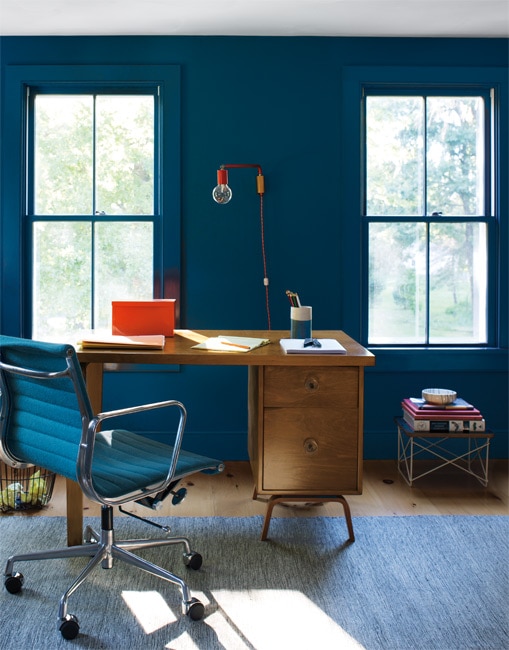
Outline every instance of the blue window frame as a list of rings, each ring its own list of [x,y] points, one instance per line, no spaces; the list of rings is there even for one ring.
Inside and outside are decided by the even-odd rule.
[[[503,233],[507,233],[507,190],[501,182],[502,169],[507,169],[506,127],[503,120],[507,113],[507,82],[501,70],[492,69],[404,68],[347,68],[344,75],[343,121],[345,125],[343,147],[344,187],[348,188],[343,197],[342,208],[345,215],[342,244],[345,252],[343,259],[348,259],[346,252],[357,246],[360,253],[358,268],[344,268],[344,274],[350,278],[343,297],[344,328],[358,333],[363,343],[379,349],[426,350],[441,349],[487,349],[507,346],[507,305],[500,299],[502,287],[507,291],[507,262],[501,255]],[[483,105],[484,167],[481,207],[468,214],[439,214],[441,208],[428,209],[424,200],[418,215],[388,210],[386,214],[377,213],[376,202],[369,200],[367,184],[366,106],[368,97],[421,97],[425,103],[428,97],[480,97]],[[425,289],[425,317],[424,335],[418,340],[391,335],[385,341],[372,336],[370,330],[370,296],[370,263],[376,238],[373,234],[377,228],[383,236],[383,228],[415,228],[418,222],[423,232],[423,258],[429,266],[432,228],[463,225],[464,229],[473,227],[483,231],[486,254],[486,300],[485,304],[486,326],[477,340],[452,339],[441,341],[430,336],[429,281]]]
[[[367,267],[364,271],[364,291],[368,298],[366,338],[369,345],[486,345],[488,341],[488,312],[493,311],[495,282],[489,276],[489,251],[495,251],[495,218],[491,203],[493,196],[491,177],[493,150],[491,137],[493,113],[492,89],[413,87],[373,86],[367,83],[363,88],[363,235],[367,245]]]
[[[6,94],[9,98],[5,113],[10,128],[4,129],[5,152],[9,152],[11,165],[4,169],[2,206],[9,219],[4,219],[2,293],[9,298],[10,310],[2,312],[2,331],[31,337],[33,328],[32,304],[37,306],[33,262],[36,258],[38,242],[45,237],[46,245],[53,233],[72,224],[74,240],[78,241],[81,251],[87,248],[91,272],[85,270],[82,277],[90,276],[90,294],[85,301],[90,314],[90,327],[98,324],[97,313],[100,308],[96,286],[105,278],[94,272],[100,261],[97,253],[102,250],[103,259],[107,260],[108,250],[115,251],[115,240],[131,227],[137,234],[144,233],[145,247],[152,255],[152,268],[146,274],[150,285],[140,297],[175,298],[180,302],[180,73],[178,66],[13,66],[6,70]],[[37,181],[35,105],[38,98],[56,98],[82,97],[90,99],[94,106],[92,121],[91,167],[98,168],[96,132],[96,100],[107,98],[149,98],[153,109],[153,169],[147,171],[154,176],[147,185],[152,186],[152,194],[145,202],[143,208],[118,207],[104,210],[96,201],[98,174],[92,174],[90,201],[78,201],[67,214],[62,214],[62,206],[52,207],[37,200]],[[132,259],[133,250],[120,253],[120,261]],[[81,228],[88,243],[82,247],[79,235]],[[103,240],[103,249],[94,243]],[[81,161],[81,151],[76,160]]]

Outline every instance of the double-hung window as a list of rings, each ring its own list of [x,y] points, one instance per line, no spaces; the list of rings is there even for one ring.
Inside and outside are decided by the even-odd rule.
[[[493,181],[494,147],[493,91],[490,87],[377,85],[363,86],[362,110],[363,170],[362,197],[364,242],[366,251],[365,279],[367,342],[372,345],[486,345],[488,341],[488,316],[493,294],[490,283],[490,246],[495,230]]]
[[[111,299],[149,299],[153,297],[154,255],[154,233],[158,227],[157,149],[157,96],[153,91],[134,94],[132,89],[116,91],[59,93],[29,88],[29,135],[27,217],[32,266],[32,334],[34,338],[59,338],[71,332],[92,328],[108,328],[111,324]]]
[[[179,299],[180,269],[180,72],[177,66],[149,66],[14,66],[6,72],[9,125],[5,140],[11,164],[4,174],[4,211],[11,217],[4,223],[7,240],[21,245],[3,248],[5,264],[2,285],[13,309],[2,314],[4,331],[44,340],[63,340],[85,329],[110,329],[112,300]]]

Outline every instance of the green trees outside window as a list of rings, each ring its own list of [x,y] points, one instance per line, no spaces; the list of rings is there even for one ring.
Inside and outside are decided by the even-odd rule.
[[[32,256],[32,337],[49,339],[60,338],[81,329],[108,328],[111,323],[111,300],[148,299],[153,298],[154,272],[154,241],[157,186],[155,181],[156,155],[155,100],[153,94],[56,94],[34,93],[30,103],[29,164],[33,165],[28,190]]]
[[[368,93],[365,99],[365,219],[367,223],[368,262],[368,343],[373,344],[481,344],[487,342],[488,232],[487,186],[490,151],[486,128],[489,107],[484,96],[393,94],[388,93]]]

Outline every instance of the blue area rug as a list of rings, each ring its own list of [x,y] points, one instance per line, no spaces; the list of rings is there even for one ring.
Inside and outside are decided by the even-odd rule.
[[[325,517],[273,518],[268,542],[259,541],[262,518],[198,518],[162,520],[174,526],[173,533],[190,536],[192,547],[204,555],[203,566],[197,573],[182,566],[180,549],[152,549],[143,555],[185,577],[191,590],[207,606],[204,619],[196,623],[181,615],[179,589],[119,563],[110,571],[99,569],[69,600],[69,612],[77,615],[82,630],[74,641],[63,641],[56,626],[59,599],[84,564],[84,560],[57,560],[19,564],[16,568],[26,576],[23,593],[12,596],[2,587],[0,594],[1,647],[5,650],[38,650],[67,648],[199,650],[341,650],[345,649],[388,650],[506,650],[509,646],[509,543],[509,517],[414,516],[400,517],[354,518],[356,542],[347,546],[344,519]],[[65,522],[62,518],[10,516],[0,516],[0,559],[3,564],[8,555],[35,547],[40,550],[65,544]],[[132,519],[116,517],[117,538],[151,536],[156,530]]]

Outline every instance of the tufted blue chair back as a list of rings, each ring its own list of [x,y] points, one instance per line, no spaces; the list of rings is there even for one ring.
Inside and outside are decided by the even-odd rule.
[[[22,339],[0,336],[0,362],[4,368],[0,367],[0,387],[1,393],[0,426],[1,446],[12,462],[27,463],[40,466],[77,481],[76,466],[83,425],[91,419],[92,413],[81,372],[74,348],[70,345],[45,343]],[[41,373],[40,377],[9,372],[9,366],[28,369]]]

